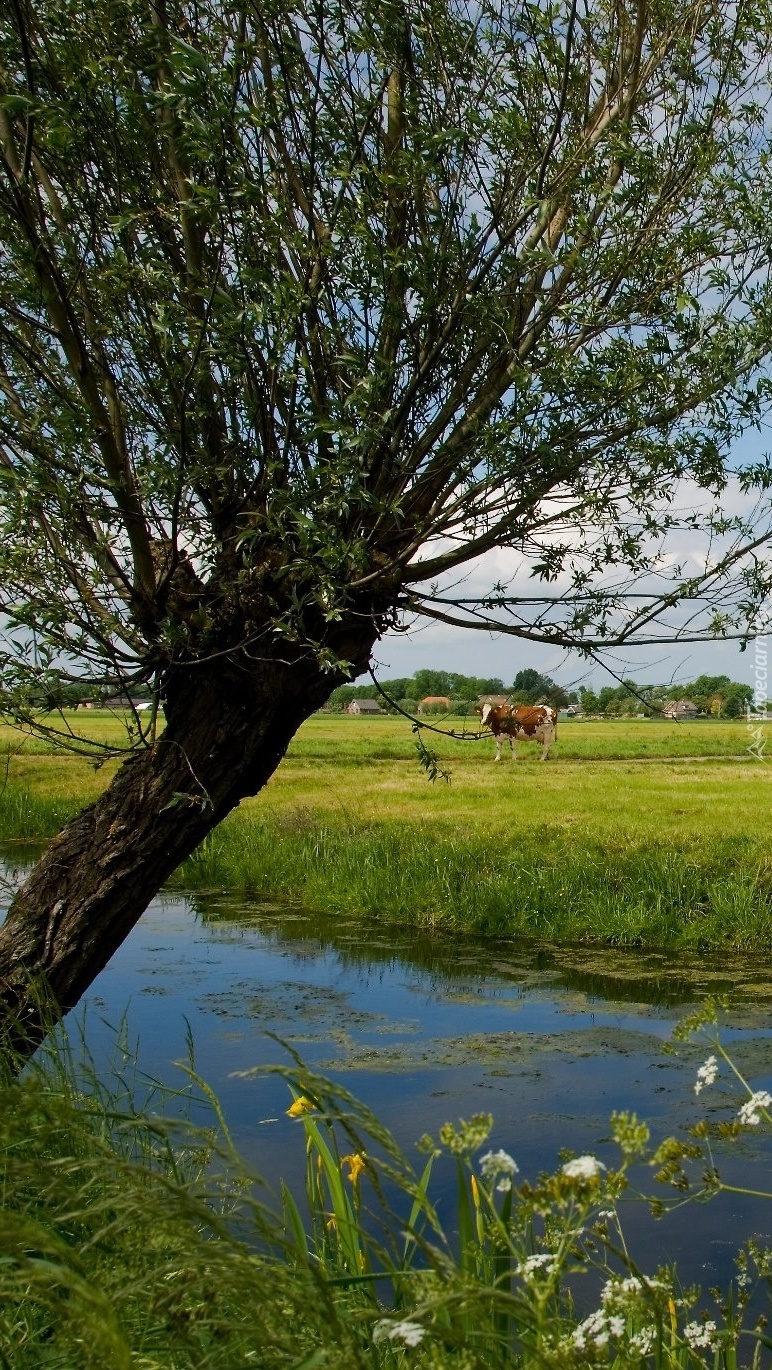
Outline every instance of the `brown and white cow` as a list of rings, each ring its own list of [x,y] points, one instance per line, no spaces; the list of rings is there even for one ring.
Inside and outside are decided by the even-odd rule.
[[[557,709],[547,705],[534,706],[486,703],[475,710],[480,714],[482,724],[490,728],[496,740],[496,762],[500,761],[503,739],[508,738],[513,758],[515,754],[514,740],[533,740],[542,744],[543,750],[540,760],[545,761],[556,735],[557,725]]]

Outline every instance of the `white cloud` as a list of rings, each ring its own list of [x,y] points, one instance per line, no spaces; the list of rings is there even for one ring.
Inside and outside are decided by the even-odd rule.
[[[444,624],[419,622],[404,633],[387,635],[376,652],[381,677],[409,675],[423,667],[436,667],[474,675],[499,676],[508,684],[523,667],[533,667],[555,676],[562,683],[611,683],[612,677],[580,655],[548,644],[540,645],[502,633],[457,629]],[[736,642],[720,640],[696,644],[626,647],[601,654],[615,675],[631,676],[640,682],[688,680],[701,673],[725,673],[738,680],[749,680],[752,674],[752,653],[743,653]],[[567,571],[549,584],[532,576],[532,563],[514,548],[497,548],[441,581],[441,592],[468,599],[489,594],[494,585],[505,585],[509,594],[530,597],[560,594],[571,588]],[[656,570],[665,580],[674,573],[700,575],[727,553],[734,534],[711,535],[708,531],[680,528],[672,531],[656,557]],[[705,518],[717,506],[695,483],[684,481],[676,491],[672,507],[683,513],[698,512]],[[727,516],[750,517],[754,500],[742,492],[737,482],[732,483],[720,503]],[[427,554],[434,556],[450,544],[435,543]]]

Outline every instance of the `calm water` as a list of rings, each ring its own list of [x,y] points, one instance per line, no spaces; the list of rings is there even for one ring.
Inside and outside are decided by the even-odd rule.
[[[694,1097],[695,1068],[709,1052],[705,1044],[665,1051],[673,1026],[709,991],[731,996],[722,1036],[756,1088],[772,1088],[772,974],[765,966],[562,948],[536,950],[501,941],[431,936],[307,914],[295,908],[242,902],[214,893],[159,896],[95,984],[74,1021],[84,1022],[87,1042],[100,1067],[110,1061],[122,1017],[141,1072],[168,1083],[184,1083],[176,1062],[185,1059],[188,1028],[195,1046],[197,1070],[217,1092],[239,1147],[273,1186],[280,1176],[299,1188],[304,1156],[301,1129],[284,1114],[290,1100],[285,1083],[273,1076],[244,1079],[236,1073],[289,1059],[282,1042],[372,1107],[418,1164],[415,1140],[446,1122],[483,1110],[496,1116],[491,1144],[513,1153],[525,1178],[557,1164],[561,1147],[594,1153],[613,1164],[618,1154],[608,1138],[608,1117],[614,1109],[633,1109],[650,1123],[655,1138],[683,1129],[703,1115],[728,1118],[743,1099],[714,1088]],[[695,1205],[655,1223],[643,1205],[629,1204],[624,1222],[633,1255],[649,1271],[661,1260],[677,1260],[683,1281],[725,1284],[733,1272],[732,1253],[750,1233],[772,1242],[772,1202],[724,1197],[708,1205]],[[751,1133],[720,1162],[724,1178],[772,1190],[767,1138]],[[434,1197],[452,1229],[452,1177],[440,1169]],[[641,1177],[649,1193],[656,1189],[649,1172]]]

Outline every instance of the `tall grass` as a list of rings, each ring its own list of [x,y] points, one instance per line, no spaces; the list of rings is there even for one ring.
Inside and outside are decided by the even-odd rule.
[[[4,841],[15,840],[43,841],[55,834],[80,806],[72,800],[33,793],[25,789],[8,788],[0,798],[0,835]]]
[[[139,1099],[127,1052],[108,1086],[88,1070],[56,1055],[0,1089],[0,1363],[12,1370],[229,1370],[256,1365],[263,1370],[391,1370],[410,1365],[426,1370],[582,1370],[589,1366],[643,1370],[757,1370],[772,1343],[764,1331],[762,1294],[772,1272],[772,1254],[752,1242],[737,1253],[737,1278],[722,1296],[681,1289],[675,1269],[641,1270],[627,1246],[621,1214],[632,1165],[650,1161],[662,1188],[653,1201],[660,1213],[732,1188],[721,1180],[713,1138],[738,1139],[746,1129],[769,1127],[772,1096],[742,1079],[716,1036],[711,1054],[697,1073],[696,1088],[710,1088],[719,1073],[736,1084],[735,1097],[723,1100],[728,1116],[652,1145],[647,1127],[629,1114],[612,1115],[615,1159],[565,1155],[556,1171],[524,1179],[510,1154],[488,1148],[491,1118],[481,1114],[422,1139],[420,1169],[414,1170],[378,1119],[352,1096],[296,1064],[282,1070],[306,1163],[306,1192],[293,1194],[282,1184],[273,1206],[231,1143],[216,1101],[189,1065],[179,1096]],[[451,1229],[445,1229],[432,1202],[433,1167],[441,1155],[455,1165],[457,1202]],[[208,1104],[212,1126],[193,1128],[184,1111]],[[592,1312],[581,1316],[573,1308],[581,1284]]]
[[[359,1366],[356,1340],[337,1307],[333,1288],[312,1261],[299,1259],[280,1222],[258,1198],[258,1181],[233,1149],[215,1101],[191,1070],[186,1088],[174,1099],[155,1091],[143,1105],[121,1075],[101,1082],[92,1071],[61,1069],[62,1061],[50,1062],[0,1090],[0,1364],[10,1370],[149,1370],[154,1367],[202,1370],[315,1365],[314,1347],[339,1345],[341,1366]],[[193,1127],[179,1111],[184,1104],[209,1107],[211,1128]]]
[[[443,825],[408,827],[392,822],[331,821],[305,812],[259,819],[253,814],[238,815],[212,834],[178,873],[177,879],[188,888],[221,888],[258,896],[283,895],[303,900],[309,907],[343,910],[419,926],[457,928],[486,934],[565,941],[595,941],[618,945],[747,948],[772,944],[772,863],[750,842],[735,837],[709,843],[676,846],[624,840],[616,845],[576,841],[558,827],[522,832],[492,843],[481,833],[452,834]]]
[[[403,823],[387,817],[381,821],[303,807],[261,815],[252,807],[234,815],[211,834],[176,874],[172,883],[181,888],[225,890],[245,896],[288,898],[320,910],[339,911],[425,928],[459,929],[486,935],[644,947],[723,947],[746,950],[772,946],[772,858],[751,835],[656,842],[624,832],[603,840],[555,825],[514,831],[507,838],[481,830],[454,831],[446,822]],[[0,801],[0,840],[41,840],[57,830],[76,807],[59,798],[10,789]]]

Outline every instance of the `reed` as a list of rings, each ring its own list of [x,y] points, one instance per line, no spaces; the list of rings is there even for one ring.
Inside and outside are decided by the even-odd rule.
[[[0,837],[5,841],[42,841],[51,837],[81,806],[69,799],[33,793],[28,790],[9,787],[0,799]]]
[[[161,1370],[234,1370],[235,1366],[286,1367],[304,1362],[303,1346],[340,1345],[342,1367],[360,1363],[349,1350],[355,1340],[336,1306],[333,1288],[310,1263],[298,1261],[278,1219],[256,1197],[257,1180],[233,1149],[217,1102],[189,1066],[179,1091],[160,1090],[133,1077],[131,1054],[117,1049],[116,1071],[99,1079],[87,1062],[63,1059],[61,1041],[21,1079],[0,1090],[0,1364],[11,1370]],[[192,1126],[189,1113],[208,1111],[210,1127]]]

